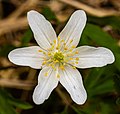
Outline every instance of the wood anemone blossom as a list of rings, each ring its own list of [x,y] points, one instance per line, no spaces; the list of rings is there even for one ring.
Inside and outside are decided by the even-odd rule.
[[[87,98],[87,94],[85,88],[84,89],[82,78],[80,72],[75,68],[83,68],[100,67],[113,63],[115,59],[113,53],[108,49],[103,47],[99,47],[83,46],[77,47],[78,44],[80,40],[81,35],[86,23],[86,15],[84,11],[82,10],[78,10],[73,13],[70,18],[66,26],[65,27],[58,36],[58,38],[51,24],[46,20],[44,16],[35,11],[32,10],[28,12],[27,16],[28,22],[34,34],[35,39],[39,46],[33,46],[22,48],[16,49],[10,52],[8,56],[9,60],[13,63],[17,65],[28,66],[32,68],[38,69],[42,69],[38,77],[38,84],[35,89],[33,95],[33,101],[37,104],[42,104],[50,95],[53,90],[57,86],[59,81],[62,85],[63,85],[70,95],[73,101],[78,104],[84,104]]]

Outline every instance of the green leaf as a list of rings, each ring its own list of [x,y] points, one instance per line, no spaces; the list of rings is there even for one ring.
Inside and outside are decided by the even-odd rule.
[[[103,26],[109,25],[113,27],[113,29],[115,29],[120,30],[120,17],[116,16],[111,16],[99,18],[97,17],[88,16],[88,21],[91,23],[97,24]]]
[[[29,109],[33,107],[29,104],[18,99],[13,98],[8,92],[3,89],[0,89],[0,114],[19,114],[16,112],[16,108],[25,109]]]
[[[96,86],[96,84],[101,76],[104,72],[104,68],[105,70],[104,66],[103,68],[95,68],[91,69],[89,73],[88,72],[88,76],[86,76],[85,80],[85,84],[87,89],[92,88],[95,84]]]
[[[46,20],[52,21],[50,20],[55,20],[57,23],[58,21],[55,14],[54,13],[49,7],[45,7],[44,9],[43,7],[42,14],[48,19]]]
[[[111,93],[115,91],[114,87],[114,83],[113,79],[114,71],[112,67],[109,67],[105,66],[107,67],[98,68],[94,68],[90,69],[90,73],[89,71],[88,74],[85,79],[85,86],[89,94],[88,95],[89,99],[90,98],[96,95],[105,94],[109,92],[111,92]]]
[[[28,103],[22,101],[14,98],[12,97],[11,96],[9,100],[8,98],[8,102],[12,105],[21,109],[31,109],[32,107],[33,106]]]
[[[120,96],[118,99],[117,97],[116,104],[119,105],[120,105]]]
[[[21,45],[24,46],[28,46],[28,44],[32,38],[33,35],[31,30],[29,29],[28,29],[23,36],[21,40]]]
[[[115,114],[115,111],[114,113],[113,109],[110,108],[112,107],[108,104],[101,102],[100,105],[100,114]]]
[[[11,107],[13,106],[9,104],[5,93],[7,93],[3,91],[5,90],[1,89],[0,90],[0,114],[18,114],[15,109],[16,108]]]
[[[83,39],[84,41],[84,37],[91,41],[91,44],[98,45],[98,46],[102,46],[110,48],[112,50],[114,50],[114,52],[120,52],[120,50],[118,49],[120,49],[117,45],[117,41],[114,39],[108,34],[102,30],[99,26],[91,24],[88,23],[86,26],[84,31],[82,35],[81,41],[81,43]]]
[[[92,88],[90,92],[88,92],[92,94],[89,94],[93,96],[96,95],[103,94],[111,92],[111,93],[114,92],[114,84],[113,80],[109,80],[105,82],[100,84],[98,87],[98,85]]]
[[[79,109],[74,106],[72,106],[72,109],[78,114],[87,114],[87,113]]]
[[[64,110],[59,114],[68,114],[67,110],[68,108],[68,106],[65,106]]]
[[[28,103],[22,101],[18,99],[16,99],[10,95],[7,91],[3,90],[5,91],[3,91],[7,99],[7,102],[13,106],[17,107],[21,109],[28,109],[33,108],[31,107],[33,106]]]
[[[117,73],[114,77],[114,85],[118,93],[120,93],[120,75],[117,75]]]
[[[9,52],[15,48],[13,45],[6,44],[0,47],[0,56],[7,56]]]

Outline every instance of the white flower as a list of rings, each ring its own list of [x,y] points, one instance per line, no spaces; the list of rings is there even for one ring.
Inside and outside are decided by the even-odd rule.
[[[53,90],[58,84],[59,81],[65,88],[69,93],[74,102],[78,104],[82,104],[86,101],[87,97],[86,91],[84,88],[81,75],[77,69],[75,67],[82,68],[101,67],[114,62],[114,56],[112,52],[110,50],[103,47],[97,47],[83,46],[76,48],[79,42],[81,34],[86,23],[86,15],[84,11],[80,10],[75,11],[70,18],[67,24],[60,34],[57,37],[55,32],[51,25],[44,17],[44,16],[33,10],[28,12],[27,18],[30,26],[34,34],[35,39],[37,42],[39,46],[34,46],[17,49],[14,50],[10,52],[8,56],[10,61],[14,63],[15,64],[25,66],[29,66],[36,69],[42,69],[38,77],[38,84],[35,89],[33,95],[33,99],[36,104],[40,104],[44,102],[50,95]]]

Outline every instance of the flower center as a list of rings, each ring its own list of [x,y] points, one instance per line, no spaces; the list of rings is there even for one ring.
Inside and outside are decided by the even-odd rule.
[[[79,53],[77,52],[79,51],[74,51],[75,47],[76,46],[72,45],[73,40],[70,40],[67,45],[66,42],[65,43],[64,39],[60,39],[60,37],[58,37],[58,39],[53,41],[51,44],[51,46],[47,51],[41,50],[38,51],[41,52],[44,54],[42,66],[44,66],[44,65],[52,68],[56,73],[58,78],[60,77],[59,73],[57,73],[58,71],[56,68],[56,67],[61,70],[65,70],[65,66],[67,65],[71,65],[74,69],[75,68],[75,64],[78,64],[79,60],[79,58],[74,56]],[[45,74],[45,76],[47,76],[49,71],[48,70]],[[69,43],[70,46],[68,46]]]
[[[56,61],[60,62],[64,61],[64,55],[60,52],[56,52],[53,57],[53,60]]]

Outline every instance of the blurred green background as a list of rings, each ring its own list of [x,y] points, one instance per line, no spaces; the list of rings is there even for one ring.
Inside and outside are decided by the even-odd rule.
[[[0,114],[120,114],[120,0],[0,0]],[[37,81],[38,74],[40,70],[35,70],[31,68],[27,67],[16,66],[9,62],[8,57],[8,53],[15,48],[29,46],[33,45],[37,45],[33,37],[32,31],[30,29],[26,18],[26,14],[31,8],[43,14],[52,24],[57,33],[58,34],[62,29],[65,25],[70,16],[74,11],[78,9],[82,9],[86,11],[88,20],[80,41],[79,46],[83,45],[100,46],[106,47],[112,50],[114,54],[116,59],[114,63],[101,68],[79,69],[82,75],[84,82],[85,87],[87,91],[88,97],[87,102],[83,105],[78,105],[74,103],[71,99],[69,95],[66,91],[60,84],[52,93],[48,100],[46,100],[43,104],[39,105],[35,105],[32,100],[32,94]]]

